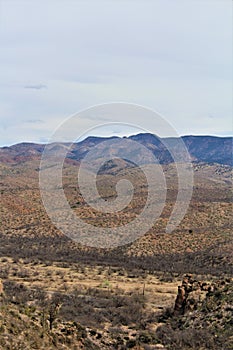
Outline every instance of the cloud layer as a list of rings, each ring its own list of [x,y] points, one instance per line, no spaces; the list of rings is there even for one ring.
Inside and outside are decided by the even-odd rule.
[[[180,1],[159,0],[155,1],[60,1],[12,1],[2,0],[0,15],[0,62],[1,66],[0,99],[1,144],[5,145],[23,141],[33,141],[40,142],[49,138],[54,129],[69,115],[94,104],[116,101],[132,102],[150,107],[163,114],[166,118],[177,130],[179,134],[230,134],[232,130],[232,4],[230,0]]]

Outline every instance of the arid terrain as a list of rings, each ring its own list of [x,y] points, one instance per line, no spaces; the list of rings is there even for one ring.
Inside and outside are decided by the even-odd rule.
[[[45,210],[40,196],[39,183],[40,156],[34,153],[9,159],[2,152],[0,168],[1,199],[0,292],[0,349],[120,349],[200,349],[233,350],[232,324],[232,268],[233,264],[232,251],[233,247],[232,232],[232,167],[228,164],[197,162],[193,163],[194,175],[193,195],[188,211],[180,224],[172,234],[165,234],[165,228],[177,195],[177,178],[175,164],[162,164],[167,183],[167,193],[166,204],[160,217],[146,234],[134,242],[114,249],[91,248],[72,241],[61,233],[52,223]],[[85,221],[101,227],[121,225],[131,221],[142,210],[147,194],[147,187],[141,170],[119,163],[106,167],[98,176],[98,191],[107,202],[116,196],[114,184],[121,178],[128,178],[134,185],[134,196],[132,202],[120,215],[99,213],[86,204],[77,187],[77,174],[79,162],[70,158],[65,163],[63,171],[63,185],[66,196],[73,211]]]

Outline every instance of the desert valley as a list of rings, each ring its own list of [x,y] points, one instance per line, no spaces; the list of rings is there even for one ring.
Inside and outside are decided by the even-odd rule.
[[[232,323],[233,286],[232,273],[233,260],[232,255],[232,138],[197,137],[187,136],[183,138],[192,160],[194,182],[192,198],[186,215],[174,232],[166,234],[165,229],[177,196],[178,186],[176,168],[169,154],[164,148],[158,137],[150,134],[140,134],[131,137],[153,151],[162,166],[167,185],[166,204],[160,216],[149,231],[134,242],[115,248],[92,248],[73,241],[64,235],[53,225],[44,208],[40,194],[39,181],[40,160],[45,145],[24,143],[0,149],[1,216],[0,275],[0,349],[9,350],[18,349],[91,349],[95,350],[120,349],[150,350],[157,349],[200,349],[233,350]],[[104,201],[110,201],[116,197],[115,185],[119,179],[126,178],[134,184],[134,195],[130,205],[119,214],[100,213],[89,206],[83,198],[77,185],[77,173],[81,159],[96,144],[103,140],[97,137],[90,137],[70,148],[63,169],[63,184],[65,195],[74,213],[95,227],[116,226],[128,223],[143,209],[147,195],[147,188],[142,170],[125,160],[107,162],[98,175],[98,190]],[[66,143],[58,147],[68,147]]]

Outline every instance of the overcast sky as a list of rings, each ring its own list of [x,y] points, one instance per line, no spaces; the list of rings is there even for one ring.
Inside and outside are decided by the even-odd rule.
[[[70,115],[95,104],[117,101],[132,102],[150,107],[162,114],[176,129],[179,135],[195,134],[232,135],[232,0],[154,0],[110,1],[32,0],[24,1],[0,0],[0,145],[7,145],[24,141],[45,142],[60,123]]]

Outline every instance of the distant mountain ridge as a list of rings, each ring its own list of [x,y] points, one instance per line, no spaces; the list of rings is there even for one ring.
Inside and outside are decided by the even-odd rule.
[[[182,136],[181,138],[186,146],[192,161],[198,163],[204,162],[209,164],[214,163],[233,166],[233,137],[198,136]],[[25,143],[21,143],[12,146],[0,148],[0,162],[11,164],[15,164],[33,159],[38,159],[42,154],[45,147],[45,144]],[[161,164],[168,164],[174,162],[173,158],[165,146],[163,142],[164,141],[172,147],[176,144],[177,138],[167,137],[169,138],[161,138],[155,135],[148,133],[140,133],[140,134],[129,136],[127,138],[140,143],[150,149]],[[118,138],[116,136],[110,137],[98,137],[90,136],[80,142],[73,144],[67,154],[67,158],[79,161],[85,156],[92,147],[105,140]],[[53,146],[55,147],[65,147],[69,148],[70,143],[60,143]]]

